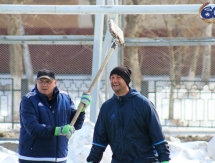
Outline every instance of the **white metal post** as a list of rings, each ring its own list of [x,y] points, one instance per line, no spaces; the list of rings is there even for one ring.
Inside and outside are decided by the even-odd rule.
[[[113,53],[113,54],[110,59],[108,65],[107,63],[106,72],[106,81],[108,82],[106,86],[107,86],[107,88],[108,92],[106,93],[107,95],[106,99],[112,96],[113,95],[113,91],[111,87],[110,88],[109,75],[111,70],[118,65],[119,61],[119,48],[117,47]],[[118,14],[109,14],[108,17],[114,21],[117,25],[119,25]],[[107,5],[118,5],[118,1],[114,0],[116,1],[112,0],[108,0],[107,3]]]
[[[198,11],[202,4],[191,4],[169,5],[23,5],[5,4],[1,4],[0,7],[0,14],[129,14],[182,14],[198,14]],[[210,6],[215,6],[215,4],[210,4]],[[103,3],[103,0],[97,3]]]
[[[104,18],[104,14],[96,14],[95,17],[94,37],[93,52],[92,72],[91,80],[92,78],[92,81],[95,77],[98,71],[101,66],[102,52],[103,34]],[[97,118],[99,107],[99,101],[100,83],[100,79],[98,79],[97,83],[94,88],[91,94],[92,96],[92,103],[90,107],[90,121],[94,122],[95,123]],[[96,3],[98,5],[102,5],[104,4],[104,0],[97,0]]]

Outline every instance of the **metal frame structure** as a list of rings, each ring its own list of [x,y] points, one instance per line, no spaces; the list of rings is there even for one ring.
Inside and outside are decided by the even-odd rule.
[[[198,11],[202,4],[194,4],[172,5],[119,5],[112,1],[114,0],[107,0],[107,5],[105,5],[105,0],[97,0],[97,5],[26,5],[4,4],[0,5],[0,14],[62,14],[66,15],[73,14],[95,14],[95,23],[94,36],[77,36],[73,35],[55,36],[12,36],[0,36],[0,44],[59,44],[82,45],[86,44],[93,45],[93,52],[92,75],[92,79],[94,78],[104,58],[111,43],[111,36],[107,30],[105,37],[103,35],[104,15],[106,14],[117,23],[118,21],[118,14],[185,14],[198,14]],[[195,39],[191,39],[181,38],[175,39],[161,38],[157,39],[139,38],[125,38],[125,46],[166,46],[173,45],[171,46],[205,45],[215,45],[215,38]],[[91,106],[90,120],[95,123],[99,107],[99,100],[93,100]],[[118,63],[117,57],[113,58],[113,56],[117,56],[117,50],[110,60],[109,64],[106,71],[108,73],[112,67],[116,66]],[[100,92],[100,87],[99,89],[100,82],[98,82],[93,91],[92,94],[93,99],[98,99]],[[108,90],[111,92],[111,89]]]
[[[76,35],[52,35],[54,36],[48,35],[39,36],[37,35],[32,35],[16,36],[18,35],[12,36],[6,36],[8,35],[1,36],[0,34],[0,44],[24,44],[22,43],[29,44],[36,44],[57,45],[93,45],[94,43],[94,36]],[[188,38],[169,38],[165,37],[165,38],[161,37],[153,39],[149,38],[140,37],[138,38],[125,38],[125,42],[126,46],[194,46],[203,45],[201,46],[210,45],[215,45],[215,37],[187,39]],[[106,37],[102,36],[102,41],[105,42],[106,38]]]
[[[198,14],[198,11],[202,4],[191,4],[169,5],[104,5],[104,1],[99,1],[97,0],[97,5],[13,5],[15,4],[7,5],[0,5],[0,14],[65,14],[118,14],[169,14]],[[210,6],[214,6],[211,3]]]

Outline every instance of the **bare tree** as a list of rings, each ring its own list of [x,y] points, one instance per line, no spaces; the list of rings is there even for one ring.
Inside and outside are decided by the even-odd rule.
[[[13,79],[14,87],[15,90],[20,90],[21,88],[21,80],[23,77],[23,56],[24,54],[25,62],[25,67],[29,81],[32,83],[33,81],[33,72],[31,63],[29,57],[30,57],[30,53],[29,52],[28,47],[26,44],[22,46],[21,44],[13,44],[9,45],[10,60],[9,63],[10,61],[9,67],[10,65],[10,73]],[[14,15],[10,14],[12,15],[7,15],[8,24],[7,29],[8,36],[9,35],[24,35],[24,28],[21,15],[16,14]],[[15,91],[13,101],[14,116],[15,120],[19,120],[19,112],[18,110],[21,97],[20,93]],[[20,4],[26,2],[23,0],[16,0],[10,1],[12,0],[6,0],[5,2],[9,4]]]
[[[19,44],[12,44],[14,45],[9,45],[10,61],[10,65],[9,63],[10,69],[10,73],[13,79],[14,87],[14,89],[20,90],[21,88],[21,80],[23,76],[23,71],[22,52],[22,46]],[[19,24],[21,17],[20,15],[9,15],[7,16],[8,20],[8,27],[7,32],[8,30],[8,35],[19,35],[19,28],[20,28]],[[14,116],[15,120],[18,120],[19,114],[18,110],[20,99],[21,94],[17,92],[15,92],[14,95],[14,103],[13,101],[14,107]]]
[[[193,22],[193,15],[183,15],[185,14],[178,15],[174,14],[170,15],[162,15],[162,17],[157,15],[137,15],[129,14],[125,16],[125,37],[134,38],[140,37],[141,32],[145,29],[151,32],[144,37],[154,38],[152,37],[159,37],[157,34],[152,32],[154,30],[162,29],[163,33],[162,34],[169,38],[184,37],[186,38],[206,35],[208,37],[212,37],[212,25],[207,25],[206,32],[207,33],[203,34],[198,29],[204,29],[205,23],[200,24],[196,24],[196,22]],[[180,86],[182,75],[184,75],[183,69],[190,69],[187,73],[189,80],[194,80],[196,76],[196,72],[200,54],[201,54],[201,46],[192,47],[186,46],[171,46],[171,45],[166,48],[168,49],[162,57],[169,66],[169,77],[172,83],[170,88],[169,101],[169,119],[174,119],[174,98],[176,86],[178,85]],[[125,47],[125,54],[127,54],[125,60],[133,70],[132,79],[133,86],[140,91],[141,89],[141,82],[145,79],[141,71],[141,65],[138,47]],[[164,0],[157,1],[153,0],[149,1],[131,0],[125,0],[124,3],[126,5],[144,5],[151,4],[149,5],[158,4],[194,4],[197,2],[194,0],[184,0],[180,1]],[[202,75],[202,79],[206,81],[210,80],[211,56],[211,46],[205,47],[205,51],[203,59]],[[204,1],[201,2],[204,3]]]
[[[137,90],[141,91],[141,81],[143,80],[142,73],[140,68],[139,55],[138,47],[133,46],[131,47],[126,47],[125,50],[128,55],[127,61],[128,61],[130,68],[131,66],[132,72],[132,79],[133,88],[134,86]],[[137,28],[139,27],[138,23],[140,20],[141,15],[127,15],[126,18],[126,22],[127,24],[125,29],[126,35],[126,37],[134,38],[139,36],[139,34],[141,30]]]
[[[29,48],[28,44],[24,43],[23,43],[22,47],[23,55],[24,67],[27,79],[28,79],[28,88],[30,91],[31,85],[35,84],[34,83],[33,74],[33,69],[31,59]],[[25,35],[25,31],[22,19],[20,17],[19,22],[20,20],[19,25],[20,35]]]
[[[141,70],[141,66],[139,54],[139,47],[131,46],[133,47],[126,47],[125,49],[125,53],[127,53],[127,58],[125,58],[125,61],[127,61],[132,70],[132,81],[133,87],[137,89],[139,91],[141,91],[141,84],[143,80],[144,82],[144,77]],[[142,32],[145,27],[143,21],[145,21],[146,16],[144,15],[139,14],[135,15],[136,14],[129,15],[128,13],[125,18],[126,22],[125,33],[126,37],[132,38],[139,37],[140,37],[140,33]],[[125,3],[127,5],[142,5],[153,4],[153,0],[152,2],[151,0],[146,2],[141,0],[126,0]]]
[[[203,55],[203,61],[202,76],[202,80],[206,82],[208,82],[211,76],[211,53],[212,49],[211,45],[209,45],[205,47],[205,51]],[[207,37],[211,37],[212,35],[212,30],[213,24],[210,24],[206,27],[205,34]]]

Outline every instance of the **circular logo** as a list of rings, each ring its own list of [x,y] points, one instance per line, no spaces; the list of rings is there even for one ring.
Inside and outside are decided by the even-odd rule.
[[[212,19],[215,18],[215,7],[210,6],[209,3],[211,2],[207,2],[205,3],[201,6],[199,10],[199,14],[202,19],[203,20],[208,23],[215,23],[215,21]]]

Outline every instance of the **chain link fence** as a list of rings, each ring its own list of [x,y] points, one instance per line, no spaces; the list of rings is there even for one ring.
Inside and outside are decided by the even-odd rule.
[[[215,66],[214,47],[213,42],[214,28],[213,24],[208,24],[201,20],[198,14],[191,15],[181,14],[161,14],[147,15],[135,14],[131,15],[127,14],[117,16],[120,28],[124,31],[125,37],[125,48],[120,48],[117,58],[120,64],[129,65],[133,71],[131,85],[151,100],[154,104],[163,125],[167,126],[214,127],[215,120],[214,101],[215,91],[214,84]],[[81,94],[88,89],[91,83],[93,52],[93,46],[94,26],[95,15],[91,14],[76,15],[38,14],[7,14],[9,15],[0,14],[0,80],[0,122],[19,122],[19,105],[21,97],[28,91],[34,87],[36,73],[43,68],[50,68],[55,72],[58,79],[57,85],[63,90],[68,92],[76,105],[78,105]],[[94,5],[96,1],[75,0],[55,0],[51,1],[47,0],[33,0],[24,2],[21,4],[50,5]],[[184,4],[196,4],[196,1],[181,1],[177,3],[167,0],[158,2],[153,0],[148,2],[121,0],[114,2],[120,5],[145,5]],[[103,77],[101,84],[101,95],[96,100],[102,99],[101,101],[105,100],[107,91],[106,86],[109,81]],[[104,17],[104,34],[105,34],[108,17],[106,14]],[[7,4],[10,2],[5,0],[0,0],[0,4]],[[70,42],[67,36],[72,36],[76,41]],[[22,36],[29,36],[28,40],[23,41]],[[46,36],[46,41],[40,39],[40,36]],[[90,115],[90,108],[87,111],[87,119]],[[198,1],[198,3],[204,3],[204,1]],[[13,1],[14,5],[19,2]]]

